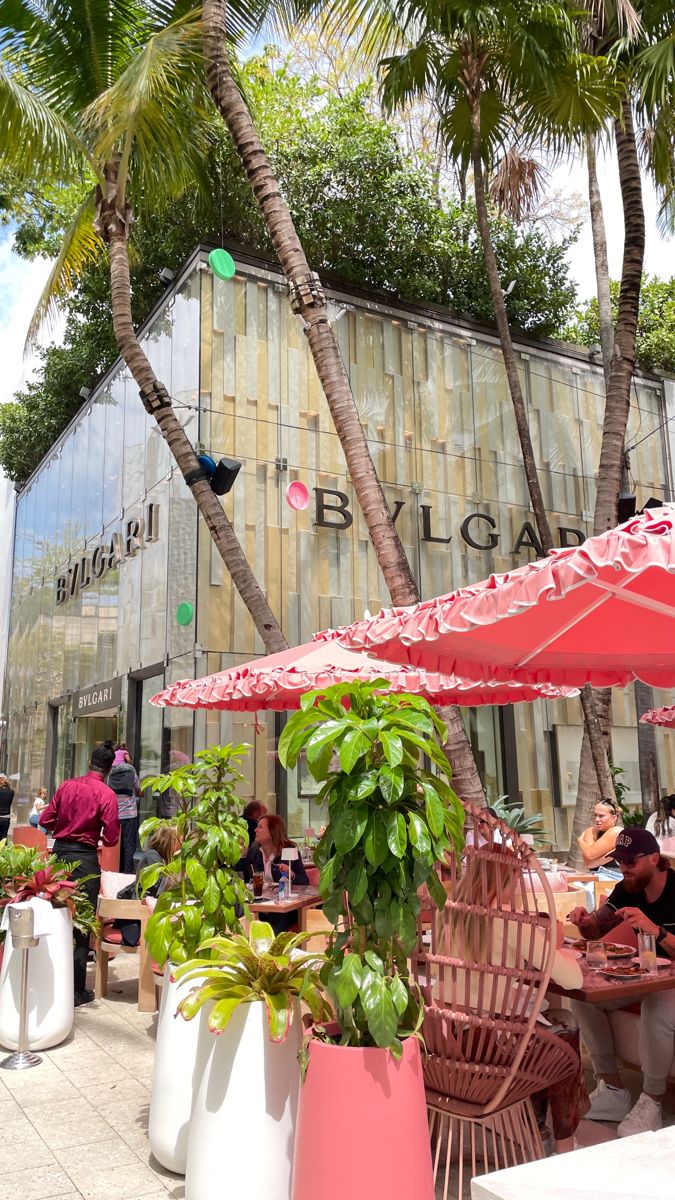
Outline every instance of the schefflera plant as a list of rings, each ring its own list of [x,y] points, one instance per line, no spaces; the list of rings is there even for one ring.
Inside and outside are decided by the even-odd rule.
[[[451,847],[461,852],[464,820],[462,805],[450,785],[451,768],[442,748],[447,728],[427,700],[412,695],[391,693],[386,679],[365,683],[351,683],[305,694],[299,711],[290,718],[279,741],[279,758],[285,767],[295,767],[302,752],[312,776],[323,784],[316,803],[328,805],[328,823],[315,853],[325,913],[337,931],[331,936],[321,978],[334,1005],[344,1045],[388,1047],[397,1057],[402,1053],[402,1039],[418,1032],[423,1014],[420,993],[409,978],[408,957],[415,943],[420,905],[418,889],[425,885],[440,911],[447,898],[436,868]],[[425,759],[437,769],[434,773],[425,766]]]
[[[240,916],[248,914],[248,892],[235,868],[248,845],[248,828],[239,812],[241,805],[235,787],[245,779],[238,767],[250,747],[246,744],[213,746],[195,755],[195,760],[163,775],[144,779],[142,785],[162,793],[172,790],[179,800],[179,811],[169,819],[148,818],[139,829],[141,843],[160,827],[169,825],[176,833],[176,850],[170,862],[150,865],[141,872],[141,889],[152,887],[160,877],[166,878],[166,885],[160,894],[146,928],[146,944],[153,959],[161,966],[166,962],[183,963],[197,956],[208,958],[212,955],[208,940],[229,932],[240,932]]]

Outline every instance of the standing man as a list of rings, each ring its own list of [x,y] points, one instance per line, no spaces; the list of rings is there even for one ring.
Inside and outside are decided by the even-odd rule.
[[[619,1122],[617,1133],[621,1137],[660,1129],[662,1124],[662,1100],[675,1050],[675,988],[653,993],[641,1000],[639,1054],[643,1077],[643,1092],[631,1108],[631,1096],[619,1075],[613,1034],[608,1013],[632,1004],[630,999],[599,1004],[572,1000],[572,1008],[579,1022],[582,1039],[590,1054],[598,1083],[590,1097],[591,1108],[586,1117],[593,1120]],[[675,874],[664,857],[653,834],[641,827],[621,830],[616,840],[614,856],[624,877],[595,914],[578,907],[568,917],[586,939],[600,939],[623,920],[629,922],[633,929],[654,934],[660,957],[675,959]]]
[[[100,887],[100,870],[97,851],[99,840],[106,846],[114,846],[120,838],[117,796],[104,782],[113,764],[114,751],[105,747],[99,747],[92,752],[89,772],[84,776],[65,781],[57,790],[48,806],[42,812],[39,823],[54,835],[54,853],[65,862],[79,864],[71,871],[74,880],[94,876],[83,885],[95,911]],[[86,971],[89,943],[88,935],[74,930],[74,986],[76,1007],[94,1000],[94,993],[86,988]]]

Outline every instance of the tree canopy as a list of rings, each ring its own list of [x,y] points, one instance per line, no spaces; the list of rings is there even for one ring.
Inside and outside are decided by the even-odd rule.
[[[658,374],[675,375],[675,277],[665,280],[645,275],[642,281],[636,351],[637,364],[641,368]],[[566,340],[584,346],[599,345],[599,323],[598,300],[594,297],[578,307],[574,320],[563,329],[560,336]],[[620,288],[620,281],[610,281],[610,291],[613,317],[616,322]]]
[[[476,319],[492,321],[493,311],[473,206],[448,196],[439,204],[433,163],[416,162],[400,148],[391,126],[368,110],[368,84],[342,95],[331,94],[315,79],[306,79],[264,54],[243,66],[243,81],[261,136],[279,178],[313,268],[356,285],[380,289],[412,303],[436,302]],[[0,465],[15,482],[25,480],[80,405],[79,388],[92,386],[117,357],[110,314],[108,264],[103,247],[97,260],[85,268],[65,304],[66,324],[62,345],[41,351],[41,372],[8,404],[0,407]],[[200,241],[235,242],[265,256],[272,253],[259,213],[228,137],[216,130],[207,163],[209,202],[189,194],[152,218],[152,205],[145,201],[142,220],[134,228],[133,315],[138,325],[163,292],[158,270],[180,266]],[[534,335],[551,335],[569,319],[575,296],[565,257],[570,238],[555,242],[536,229],[521,229],[494,212],[493,235],[503,279],[514,284],[507,301],[512,324]],[[7,177],[0,189],[3,219],[13,221],[16,250],[25,256],[54,255],[89,184],[19,191]]]

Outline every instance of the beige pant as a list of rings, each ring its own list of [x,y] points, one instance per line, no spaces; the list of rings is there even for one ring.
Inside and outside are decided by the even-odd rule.
[[[644,1083],[644,1090],[652,1096],[664,1095],[675,1050],[675,988],[651,994],[642,1000],[639,1026],[639,1054]],[[608,1013],[624,1008],[636,1001],[624,998],[620,1001],[607,1001],[602,1004],[590,1003],[573,1000],[570,1005],[579,1023],[582,1040],[589,1052],[596,1075],[616,1073],[618,1069],[613,1033]]]

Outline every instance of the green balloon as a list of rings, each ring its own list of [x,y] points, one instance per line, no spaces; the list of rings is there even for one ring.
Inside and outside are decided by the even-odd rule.
[[[236,274],[236,265],[231,255],[225,249],[219,248],[209,252],[208,261],[209,265],[214,274],[222,279],[230,279]]]
[[[194,615],[194,605],[190,602],[182,602],[178,607],[176,613],[177,622],[182,626],[188,626],[192,622]]]

